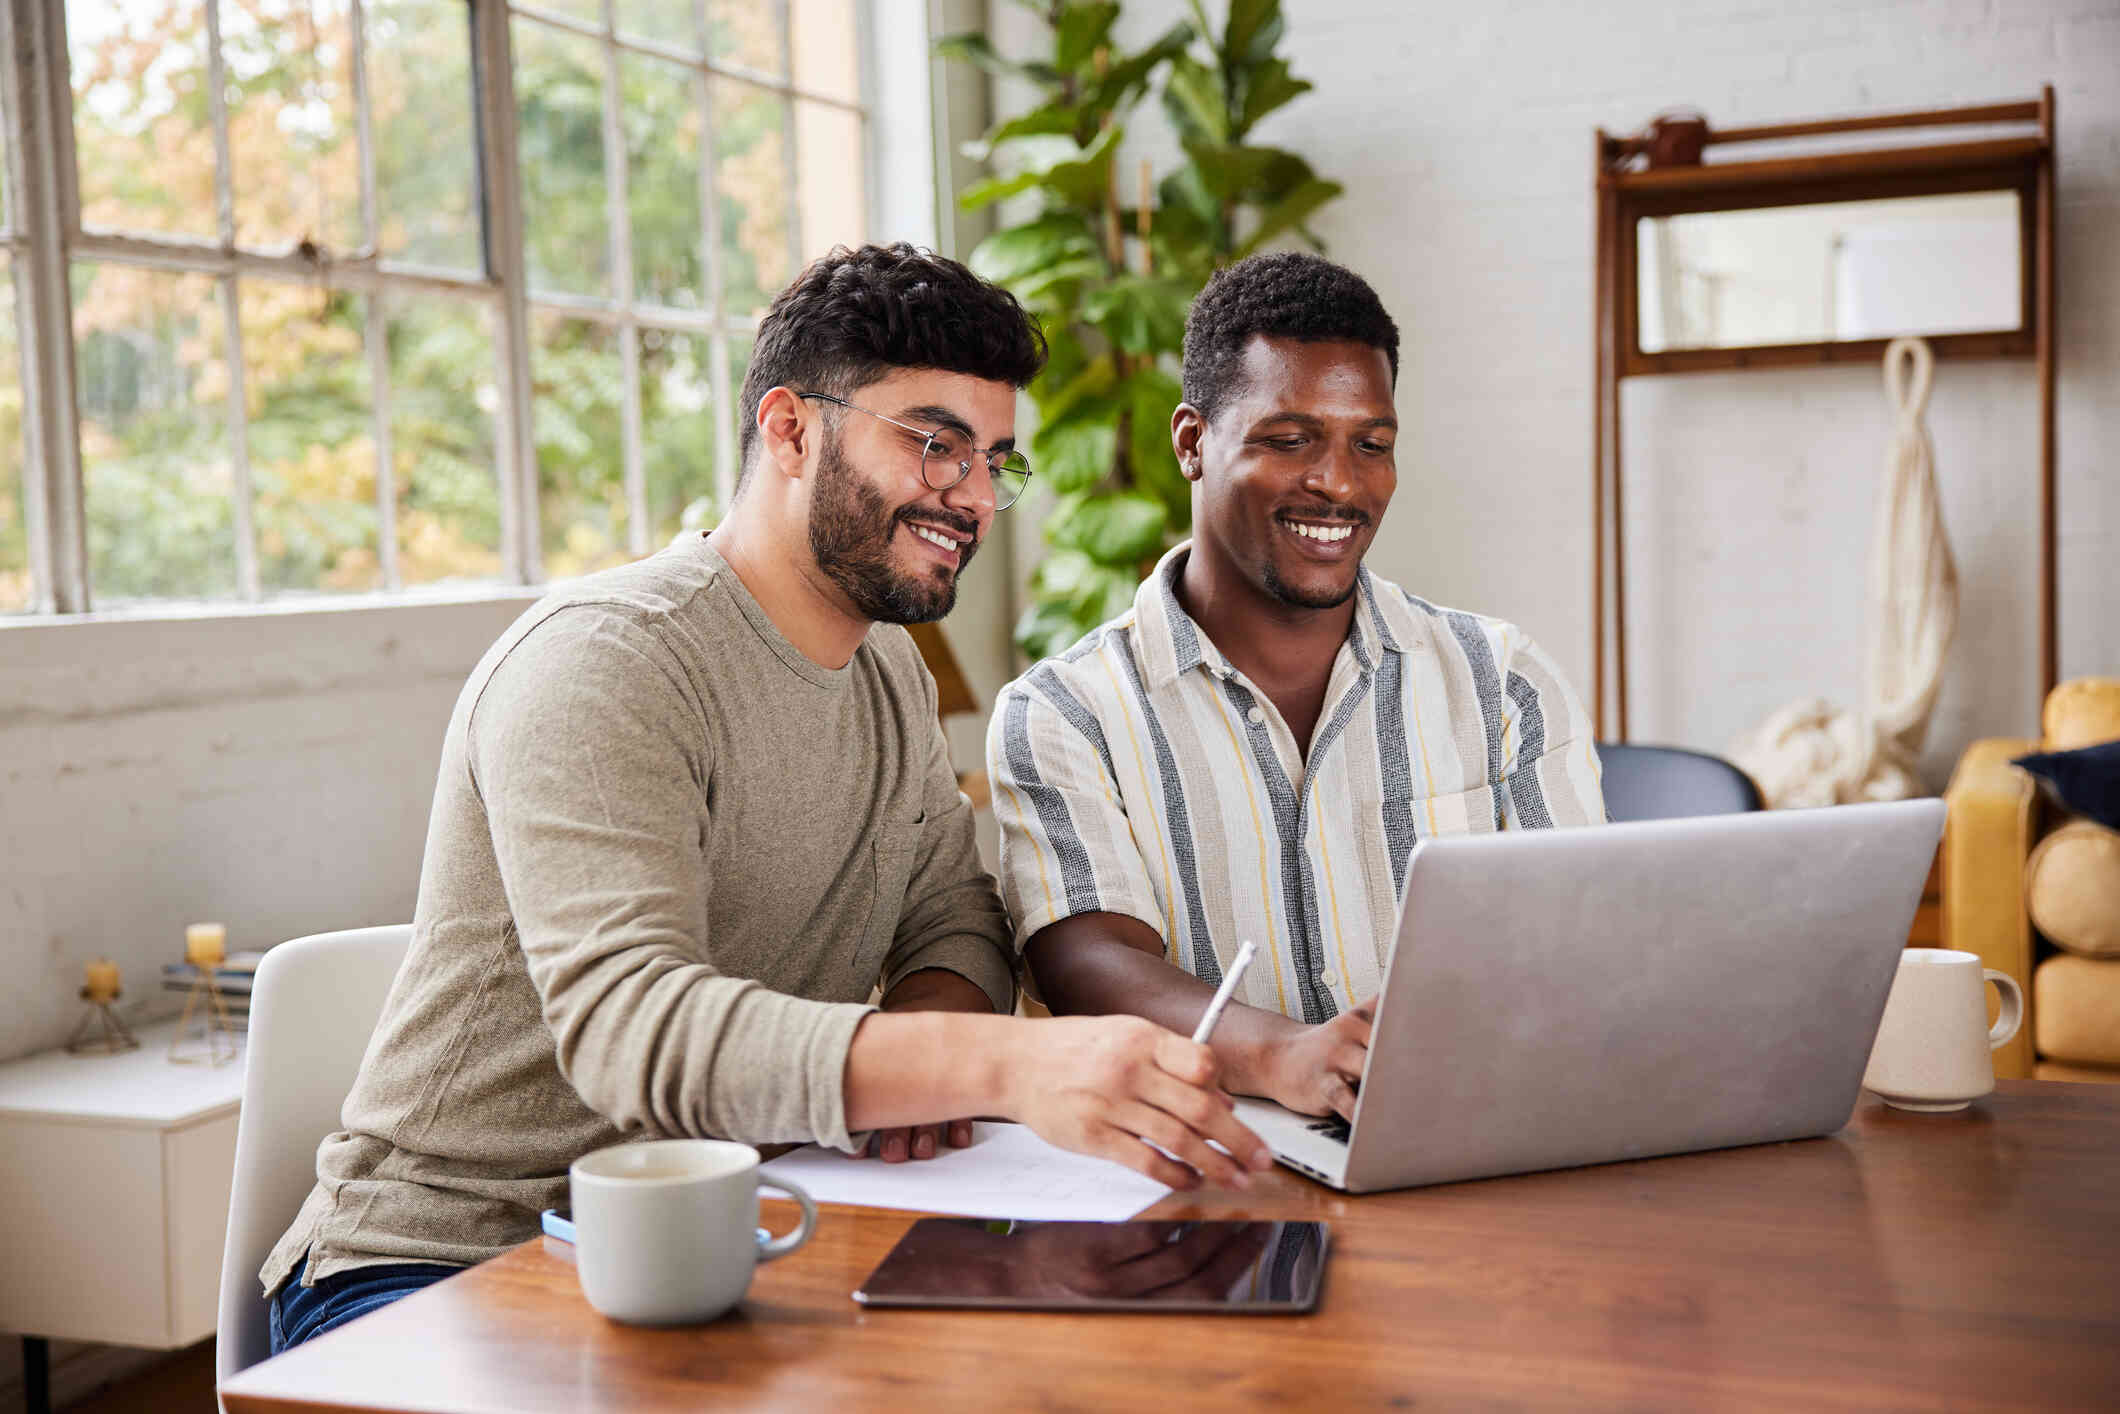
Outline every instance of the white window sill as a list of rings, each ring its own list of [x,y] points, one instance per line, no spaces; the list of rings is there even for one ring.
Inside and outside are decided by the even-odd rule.
[[[0,635],[117,624],[186,623],[222,620],[283,619],[446,608],[506,602],[525,608],[555,587],[552,583],[530,586],[495,583],[452,583],[393,591],[352,594],[298,593],[255,602],[216,600],[160,600],[138,601],[85,613],[0,615]]]

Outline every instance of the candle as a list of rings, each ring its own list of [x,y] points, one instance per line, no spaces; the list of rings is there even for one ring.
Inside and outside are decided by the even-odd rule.
[[[87,1000],[99,1003],[108,1003],[120,996],[120,971],[116,964],[107,959],[100,958],[87,964],[84,991]]]
[[[226,927],[219,923],[194,923],[186,926],[186,960],[201,968],[217,967],[225,958]]]

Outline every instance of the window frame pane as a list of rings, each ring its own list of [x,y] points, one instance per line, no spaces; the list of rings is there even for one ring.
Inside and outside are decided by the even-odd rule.
[[[504,578],[525,585],[541,583],[543,521],[530,428],[530,315],[563,315],[608,325],[622,390],[618,437],[629,554],[653,550],[675,494],[727,504],[736,474],[741,368],[761,310],[731,310],[723,267],[723,178],[715,154],[715,104],[725,86],[766,95],[779,117],[774,223],[785,222],[786,270],[771,269],[766,284],[792,276],[807,248],[795,104],[820,104],[849,114],[862,143],[864,235],[875,217],[869,0],[852,0],[859,92],[817,93],[798,81],[788,0],[741,0],[773,34],[770,63],[761,29],[727,58],[713,54],[715,16],[737,0],[693,0],[691,38],[630,31],[624,0],[512,0],[462,7],[470,39],[469,97],[476,129],[472,197],[480,214],[478,271],[450,271],[383,257],[369,28],[376,0],[348,0],[331,28],[346,48],[330,84],[350,87],[358,210],[332,223],[335,236],[356,249],[268,248],[286,233],[237,231],[228,59],[222,2],[205,0],[200,13],[214,169],[213,236],[84,228],[66,30],[70,0],[0,0],[8,145],[0,182],[0,277],[15,281],[25,435],[24,488],[34,612],[77,612],[91,607],[84,519],[87,474],[81,463],[73,319],[44,314],[55,298],[44,264],[58,270],[57,308],[67,310],[65,275],[77,265],[123,265],[212,280],[227,378],[224,424],[237,592],[243,602],[262,600],[248,412],[257,350],[245,357],[242,309],[255,282],[301,281],[362,298],[354,360],[366,378],[372,432],[378,593],[403,588],[397,515],[407,477],[393,428],[390,302],[432,292],[463,298],[489,312],[499,405],[492,410]],[[522,205],[517,80],[510,31],[528,21],[592,42],[601,51],[606,287],[601,295],[530,289]],[[625,134],[624,70],[634,57],[687,74],[701,129],[694,199],[699,265],[675,267],[651,295],[704,284],[698,307],[672,308],[644,296],[636,275]],[[690,437],[684,459],[700,458],[699,485],[673,483],[664,465],[650,499],[643,420],[648,358],[659,381],[672,373],[644,341],[692,341],[678,366],[707,385],[700,400],[714,427],[712,465]],[[24,179],[25,132],[42,123],[54,136]],[[18,93],[36,93],[35,119],[18,112]],[[693,232],[670,228],[689,250]]]

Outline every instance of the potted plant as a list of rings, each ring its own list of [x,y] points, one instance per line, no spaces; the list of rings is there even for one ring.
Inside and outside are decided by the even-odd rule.
[[[1032,659],[1057,651],[1128,605],[1145,570],[1190,526],[1190,492],[1171,451],[1167,424],[1181,394],[1177,373],[1187,309],[1213,270],[1292,232],[1321,247],[1304,223],[1342,190],[1294,153],[1249,142],[1258,121],[1310,89],[1275,52],[1285,32],[1279,0],[1234,0],[1218,34],[1199,0],[1191,0],[1192,13],[1139,51],[1123,52],[1111,39],[1122,5],[1053,0],[1034,5],[1051,33],[1049,52],[1031,61],[1004,58],[982,34],[954,35],[937,42],[941,54],[1034,84],[1041,98],[1031,109],[999,123],[966,150],[999,170],[960,194],[968,210],[1022,195],[1033,213],[985,238],[968,257],[972,269],[1008,288],[1042,321],[1051,358],[1030,391],[1039,419],[1028,448],[1043,498],[1046,552],[1031,580],[1031,602],[1016,627],[1016,643]],[[1158,179],[1144,159],[1130,177],[1117,160],[1129,120],[1152,92],[1176,133],[1185,161]]]

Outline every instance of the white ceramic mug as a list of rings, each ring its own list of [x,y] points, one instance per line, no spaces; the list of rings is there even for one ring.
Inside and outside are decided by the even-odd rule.
[[[2023,1020],[2023,996],[2017,981],[2002,972],[1983,968],[1976,953],[1946,949],[1912,948],[1903,951],[1864,1077],[1864,1086],[1895,1107],[1920,1111],[1953,1111],[1994,1090],[1991,1053],[2014,1038]],[[1995,982],[2001,997],[2000,1016],[1992,1028],[1987,1027],[1983,980]]]
[[[592,1152],[570,1165],[570,1190],[579,1280],[590,1305],[614,1321],[647,1325],[685,1324],[716,1319],[743,1299],[757,1263],[787,1255],[801,1247],[813,1233],[818,1216],[811,1197],[790,1182],[758,1178],[759,1153],[751,1146],[728,1141],[678,1139],[631,1142]],[[800,1205],[803,1219],[795,1231],[775,1239],[758,1230],[758,1191],[761,1186],[782,1191]]]

